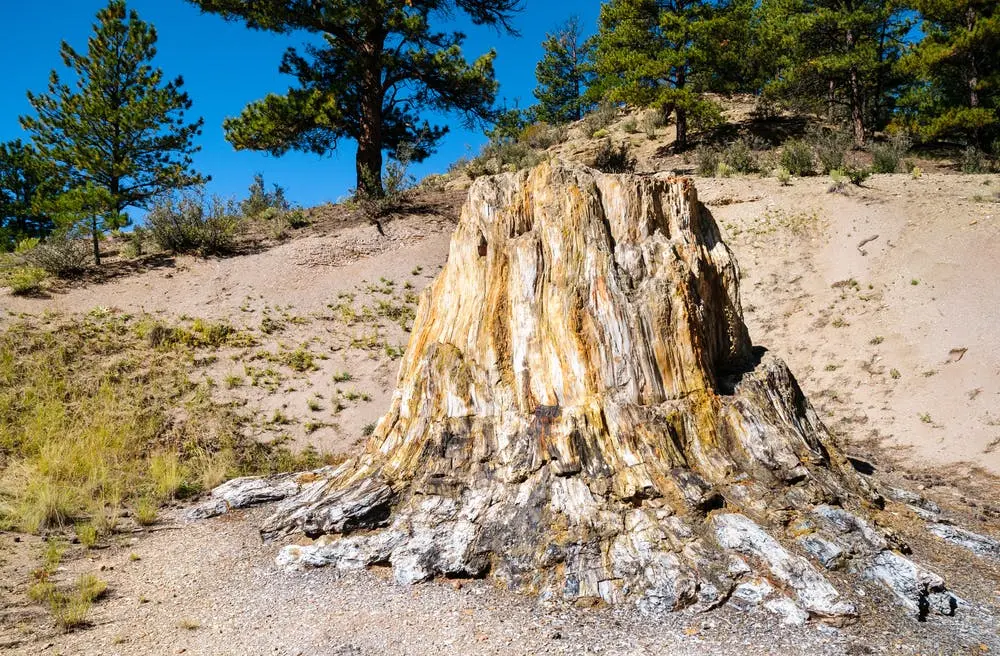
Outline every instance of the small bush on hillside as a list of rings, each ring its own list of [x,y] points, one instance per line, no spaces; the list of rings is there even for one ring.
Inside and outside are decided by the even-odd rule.
[[[985,154],[980,149],[970,145],[963,152],[959,160],[960,169],[963,173],[976,174],[987,172],[987,164]]]
[[[636,159],[631,156],[629,145],[623,142],[616,147],[610,141],[606,141],[601,144],[594,158],[593,168],[606,173],[629,173],[634,172],[636,164]]]
[[[483,149],[479,156],[470,162],[466,169],[467,174],[473,179],[486,175],[492,175],[508,171],[515,171],[534,166],[540,162],[542,158],[541,154],[526,144],[517,142],[489,142]]]
[[[623,131],[628,134],[635,134],[638,130],[638,126],[637,121],[635,117],[631,117],[622,122],[622,127]]]
[[[785,167],[780,167],[776,169],[774,174],[777,179],[782,186],[789,186],[791,179],[791,174]]]
[[[873,144],[870,150],[873,159],[871,169],[873,173],[894,173],[898,171],[903,157],[910,148],[911,143],[907,135],[903,133],[898,133],[891,136],[887,142]]]
[[[606,128],[612,124],[618,116],[619,112],[617,106],[612,103],[604,101],[600,103],[594,110],[590,112],[581,119],[580,125],[585,135],[592,136],[599,130]]]
[[[223,254],[233,251],[237,237],[243,227],[242,217],[238,213],[234,203],[225,201],[214,195],[206,202],[203,192],[193,192],[163,200],[152,208],[146,218],[149,235],[160,249],[177,253],[198,253],[202,255]]]
[[[821,173],[826,174],[838,169],[843,169],[846,154],[852,146],[852,138],[845,132],[833,129],[817,128],[807,133],[807,140],[815,152],[820,164]]]
[[[721,160],[721,155],[714,147],[701,145],[695,150],[696,170],[699,175],[710,177],[715,175]]]
[[[543,150],[555,145],[559,144],[565,141],[567,137],[567,127],[558,125],[554,126],[543,122],[539,122],[528,125],[524,128],[518,136],[517,141],[526,144],[532,148]]]
[[[4,285],[10,288],[12,294],[22,296],[29,296],[38,294],[42,291],[44,281],[47,276],[46,272],[38,267],[23,266],[19,266],[12,269],[5,274],[4,281]]]
[[[792,140],[786,141],[783,147],[780,160],[781,165],[793,175],[800,176],[812,175],[814,173],[813,160],[813,152],[809,145],[803,140]]]
[[[71,277],[85,270],[91,256],[90,246],[86,240],[73,238],[63,233],[56,233],[49,236],[43,243],[36,238],[25,240],[19,243],[15,251],[16,258],[26,267],[41,269],[49,274],[64,278]]]
[[[727,145],[722,154],[722,159],[726,166],[733,172],[745,174],[754,172],[758,170],[757,159],[750,141],[744,138],[740,138]]]
[[[662,112],[657,110],[648,110],[643,115],[641,121],[641,127],[643,131],[650,140],[655,139],[657,135],[657,130],[664,126],[664,118]]]

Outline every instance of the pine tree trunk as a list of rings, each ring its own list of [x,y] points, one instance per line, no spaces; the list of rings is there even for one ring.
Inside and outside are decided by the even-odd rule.
[[[381,75],[381,67],[378,56],[382,49],[382,42],[377,39],[363,45],[363,55],[365,66],[360,92],[361,103],[360,112],[360,125],[356,158],[357,190],[362,194],[374,197],[380,197],[384,195],[381,175],[383,158],[382,153],[382,111],[383,97]]]
[[[675,111],[676,113],[676,132],[675,151],[680,152],[686,150],[688,146],[688,122],[686,109],[682,107],[677,107]]]
[[[849,72],[849,83],[851,123],[855,148],[862,148],[865,144],[866,138],[864,116],[864,94],[856,67],[852,65]],[[846,38],[848,52],[853,50],[855,38],[853,32],[848,29]]]
[[[91,229],[93,253],[95,265],[100,266],[101,262],[101,257],[99,243],[99,238],[100,236],[98,226],[98,218],[96,215],[91,218]]]
[[[363,455],[338,467],[271,480],[239,479],[219,489],[192,517],[209,516],[243,504],[285,498],[261,530],[270,540],[301,532],[318,540],[283,547],[277,562],[286,567],[333,565],[344,570],[389,562],[398,581],[412,583],[437,577],[489,577],[509,587],[578,601],[635,602],[644,610],[709,609],[764,588],[763,598],[798,615],[838,622],[856,613],[854,590],[868,579],[881,581],[915,611],[953,613],[957,603],[939,578],[903,557],[871,518],[880,499],[838,450],[785,364],[752,346],[739,304],[739,268],[688,179],[603,173],[549,162],[529,171],[480,178],[472,185],[442,273],[423,294],[390,408],[378,423]],[[821,572],[836,569],[839,589]]]

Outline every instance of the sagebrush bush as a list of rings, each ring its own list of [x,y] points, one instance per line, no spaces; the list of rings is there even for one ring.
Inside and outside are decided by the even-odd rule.
[[[631,154],[629,146],[624,142],[615,147],[609,140],[601,143],[594,157],[593,168],[606,173],[630,173],[635,171],[636,160]]]
[[[567,127],[558,125],[554,126],[543,122],[537,122],[526,126],[518,136],[517,141],[526,144],[532,148],[544,150],[554,145],[561,143],[566,140],[567,134]]]
[[[965,148],[961,155],[959,163],[960,169],[963,173],[975,174],[984,173],[988,170],[985,154],[980,149],[970,145]]]
[[[149,235],[159,248],[176,253],[198,253],[202,255],[226,254],[234,250],[238,236],[244,227],[243,219],[232,201],[226,201],[216,196],[206,199],[202,192],[196,191],[165,199],[156,204],[146,217],[146,224]]]
[[[642,115],[641,122],[641,128],[649,140],[656,139],[658,129],[664,126],[665,122],[664,117],[662,112],[658,110],[648,110]]]
[[[696,148],[695,152],[696,170],[699,175],[710,177],[715,175],[722,157],[716,148],[709,146],[702,145]]]
[[[15,251],[16,257],[27,267],[39,268],[52,275],[65,278],[74,276],[85,270],[91,258],[91,247],[86,240],[73,238],[63,233],[54,233],[41,242],[37,239],[26,240],[20,243]]]
[[[846,155],[851,148],[853,142],[851,136],[842,130],[822,128],[816,128],[808,132],[807,140],[813,149],[820,164],[820,173],[827,174],[843,168]]]
[[[750,142],[744,138],[740,138],[728,144],[722,153],[722,162],[733,172],[745,174],[756,172],[758,169],[757,159]]]
[[[903,133],[895,133],[886,142],[873,144],[870,149],[872,160],[871,172],[876,173],[895,173],[899,170],[901,162],[911,144],[909,138]]]
[[[509,171],[514,171],[535,166],[542,160],[542,155],[526,144],[517,142],[489,142],[483,149],[479,156],[474,159],[468,164],[466,171],[470,177],[474,179],[486,175],[492,175]]]
[[[618,106],[610,102],[605,101],[600,103],[590,112],[581,119],[580,124],[582,130],[586,136],[591,137],[599,130],[604,129],[611,125],[617,118],[619,114]]]
[[[811,147],[805,141],[794,139],[785,142],[783,146],[780,160],[780,164],[793,175],[800,176],[806,176],[814,174],[813,155]]]

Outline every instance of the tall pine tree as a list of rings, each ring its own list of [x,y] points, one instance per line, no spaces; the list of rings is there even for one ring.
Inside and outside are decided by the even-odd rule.
[[[162,71],[151,64],[156,52],[156,28],[142,21],[134,10],[128,12],[124,0],[111,0],[106,8],[99,11],[85,54],[62,42],[61,57],[73,75],[71,83],[62,80],[56,71],[51,72],[47,94],[27,94],[37,116],[21,117],[22,126],[31,132],[42,157],[55,163],[73,188],[91,186],[105,190],[104,220],[91,222],[95,263],[100,263],[99,239],[102,228],[120,225],[125,208],[147,206],[150,200],[168,191],[201,183],[206,179],[191,169],[195,137],[200,134],[202,119],[187,124],[183,113],[191,107],[191,100],[181,90],[182,78],[165,81]]]
[[[227,19],[245,22],[250,28],[285,33],[301,30],[321,36],[321,44],[306,46],[304,55],[293,49],[287,50],[279,70],[296,77],[299,85],[283,95],[272,94],[247,106],[239,117],[225,121],[226,136],[237,149],[263,150],[278,156],[292,149],[320,154],[335,150],[342,138],[357,141],[356,167],[358,192],[381,196],[383,151],[393,152],[406,143],[412,160],[424,159],[448,129],[419,119],[424,110],[459,111],[470,123],[490,118],[497,88],[492,64],[496,54],[492,50],[469,64],[462,53],[463,33],[436,31],[431,23],[451,17],[457,11],[467,14],[473,23],[497,26],[513,31],[509,22],[519,7],[519,0],[256,0],[189,0],[207,12],[215,12]]]
[[[907,53],[902,63],[903,68],[915,77],[915,83],[900,100],[903,115],[899,121],[913,128],[925,139],[960,138],[983,149],[1000,135],[1000,4],[995,0],[911,0],[910,4],[922,17],[924,38]]]
[[[54,166],[40,156],[31,145],[16,141],[0,144],[0,251],[12,249],[19,240],[30,237],[42,237],[52,231],[54,225],[50,216],[41,209],[44,200],[57,193],[60,186]]]
[[[689,122],[693,120],[706,126],[718,120],[719,110],[716,104],[705,97],[705,91],[726,90],[734,73],[730,69],[739,58],[737,43],[730,35],[739,33],[740,14],[735,10],[746,3],[733,0],[611,0],[601,7],[598,33],[595,38],[594,67],[596,79],[590,90],[591,98],[602,98],[634,105],[659,107],[667,118],[674,114],[676,123],[676,148],[683,151],[688,145]]]
[[[887,120],[893,93],[898,85],[894,78],[894,67],[899,57],[904,37],[910,26],[897,4],[884,0],[763,0],[759,9],[760,38],[770,51],[780,53],[775,74],[765,91],[799,110],[826,113],[831,120],[843,120],[849,125],[856,146],[863,146],[871,132]]]
[[[590,44],[583,39],[578,17],[573,16],[554,32],[547,35],[543,43],[544,55],[536,66],[535,73],[538,84],[533,93],[538,102],[534,109],[536,118],[547,123],[558,124],[579,120],[591,105],[584,100],[584,93],[590,81]]]

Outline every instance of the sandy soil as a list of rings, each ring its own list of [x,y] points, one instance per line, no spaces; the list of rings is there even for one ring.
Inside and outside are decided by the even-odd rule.
[[[830,194],[825,179],[802,179],[783,187],[771,178],[696,179],[696,185],[742,265],[745,316],[755,341],[786,359],[820,413],[851,454],[876,464],[876,476],[889,476],[952,505],[973,530],[1000,535],[995,475],[1000,474],[1000,328],[1000,263],[1000,205],[989,200],[998,182],[989,176],[933,175],[914,180],[905,175],[875,176],[864,187]],[[983,653],[1000,649],[1000,643],[980,628],[964,633],[939,620],[920,625],[892,610],[848,629],[782,627],[764,611],[643,618],[626,609],[586,610],[544,605],[472,582],[455,589],[449,581],[410,588],[396,587],[379,571],[346,576],[329,570],[287,575],[273,566],[274,545],[261,545],[254,527],[260,516],[254,513],[194,524],[173,520],[67,562],[61,577],[92,570],[110,582],[110,596],[96,606],[90,629],[58,634],[41,609],[22,596],[37,558],[37,539],[0,534],[1,651],[15,653],[110,654],[406,654],[471,653],[750,654]],[[329,227],[258,253],[223,259],[167,258],[148,270],[104,282],[54,292],[43,300],[0,296],[1,315],[55,311],[71,314],[99,307],[222,320],[256,329],[265,351],[305,345],[318,356],[316,371],[288,372],[274,389],[218,386],[222,400],[240,399],[261,417],[261,438],[269,438],[266,417],[281,409],[293,422],[281,428],[300,443],[332,451],[356,449],[365,425],[378,417],[394,385],[398,362],[384,347],[405,345],[406,334],[396,321],[380,318],[354,324],[338,319],[336,307],[350,293],[356,309],[423,289],[444,262],[454,215],[436,210],[388,222],[386,239],[365,223]],[[982,603],[999,602],[1000,572],[932,542],[916,555],[943,573],[957,592]],[[205,374],[220,380],[254,362],[253,353],[224,353]],[[324,427],[307,433],[308,399],[320,399]],[[338,391],[369,394],[331,416],[330,406]],[[379,330],[378,349],[352,345],[359,336]],[[266,317],[282,320],[283,328],[267,336],[258,329]],[[352,381],[337,384],[333,376],[350,370]]]

